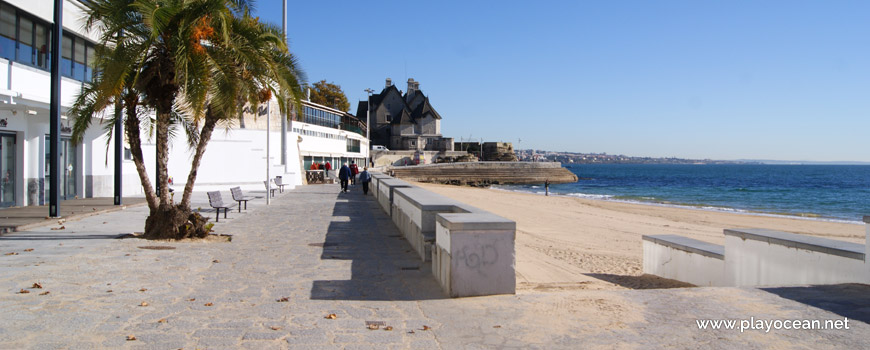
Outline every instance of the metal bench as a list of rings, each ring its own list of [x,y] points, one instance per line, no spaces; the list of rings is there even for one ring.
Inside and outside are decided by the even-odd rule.
[[[230,189],[233,198],[237,203],[239,207],[239,213],[242,210],[241,205],[244,201],[245,211],[247,208],[247,201],[258,198],[262,198],[263,197],[249,196],[245,196],[242,191],[240,187],[234,187]]]
[[[216,222],[219,222],[219,216],[221,209],[224,209],[224,215],[227,219],[227,212],[233,205],[224,204],[221,195],[219,191],[212,191],[207,193],[209,198],[209,203],[211,207],[216,209]]]
[[[285,184],[284,185],[283,180],[281,176],[276,176],[274,180],[274,181],[276,185],[280,190],[281,193],[283,193]]]
[[[271,195],[271,197],[274,197],[275,195],[275,190],[276,192],[277,188],[271,186],[271,180],[267,180],[269,181],[264,181],[263,180],[264,186]]]

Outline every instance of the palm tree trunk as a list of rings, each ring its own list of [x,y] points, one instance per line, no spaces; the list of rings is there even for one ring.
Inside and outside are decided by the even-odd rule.
[[[169,159],[168,150],[169,129],[171,116],[171,111],[168,109],[162,109],[157,111],[156,134],[155,140],[156,144],[157,170],[157,180],[159,188],[159,203],[161,207],[167,207],[171,205],[169,193],[168,180],[168,168],[167,164]]]
[[[182,200],[179,206],[183,208],[189,207],[191,199],[191,196],[197,175],[198,167],[199,167],[207,145],[218,120],[212,113],[210,107],[206,112],[205,121],[202,129],[200,132],[199,140],[192,161],[191,167],[184,190]]]
[[[141,146],[140,129],[139,119],[136,113],[137,104],[136,97],[132,97],[128,96],[124,102],[126,110],[126,116],[124,121],[125,125],[124,129],[129,143],[134,163],[142,184],[146,200],[151,211],[155,211],[159,206],[158,198],[156,196],[145,166],[143,158],[143,154]]]

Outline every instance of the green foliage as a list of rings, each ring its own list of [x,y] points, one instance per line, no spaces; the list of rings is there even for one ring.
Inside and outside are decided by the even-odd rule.
[[[333,83],[327,83],[325,79],[313,84],[311,91],[311,102],[319,104],[343,111],[350,111],[350,104],[345,94],[342,90],[340,86]]]

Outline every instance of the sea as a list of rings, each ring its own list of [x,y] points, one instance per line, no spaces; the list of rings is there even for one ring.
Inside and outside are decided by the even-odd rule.
[[[585,198],[693,208],[719,211],[803,217],[831,221],[862,222],[863,215],[870,215],[870,165],[776,165],[754,164],[562,164],[581,179],[575,183],[550,185],[550,194]],[[494,187],[505,190],[544,194],[543,185],[502,185]]]

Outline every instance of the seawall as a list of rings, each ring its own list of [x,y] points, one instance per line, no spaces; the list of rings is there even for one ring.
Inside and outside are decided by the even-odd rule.
[[[478,186],[496,184],[542,184],[547,181],[552,184],[577,182],[578,177],[567,169],[561,167],[561,163],[555,162],[469,162],[467,163],[454,163],[411,166],[400,166],[392,167],[387,171],[393,173],[396,177],[406,180],[422,182]]]

